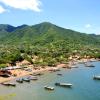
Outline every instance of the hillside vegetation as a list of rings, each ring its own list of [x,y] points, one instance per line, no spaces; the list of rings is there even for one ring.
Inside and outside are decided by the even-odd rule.
[[[31,63],[35,65],[41,65],[45,66],[48,65],[50,66],[55,65],[58,63],[67,62],[69,56],[72,55],[79,55],[80,57],[81,58],[85,56],[100,58],[100,37],[99,35],[89,34],[91,35],[87,34],[78,32],[68,29],[65,29],[61,27],[55,25],[51,23],[46,22],[31,26],[25,25],[24,25],[16,27],[10,25],[6,25],[2,24],[0,26],[0,66],[2,67],[6,66],[7,63],[9,63],[13,65],[16,64],[17,61],[21,61],[25,59],[29,61]]]

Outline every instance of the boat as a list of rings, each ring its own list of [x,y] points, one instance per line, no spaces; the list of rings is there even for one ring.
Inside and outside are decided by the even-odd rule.
[[[7,78],[11,76],[12,75],[6,74],[1,74],[0,76],[3,77]]]
[[[10,86],[14,86],[15,88],[16,84],[14,83],[9,83]]]
[[[22,80],[26,82],[30,82],[30,79],[26,78],[22,78]]]
[[[12,73],[10,71],[6,70],[0,70],[0,77],[5,77],[6,78],[10,77]]]
[[[59,73],[56,75],[63,76],[61,75],[63,74]]]
[[[14,83],[0,83],[3,85],[7,86],[11,86],[15,87],[17,85]]]
[[[34,73],[30,75],[34,76],[40,76],[44,74],[42,73]]]
[[[78,68],[78,66],[71,66],[71,68]]]
[[[60,71],[60,69],[58,68],[56,68],[55,71]]]
[[[94,75],[93,78],[93,79],[98,80],[100,80],[100,75],[96,76],[98,75]]]
[[[29,77],[26,79],[33,80],[38,80],[38,78],[36,77]]]
[[[67,66],[63,66],[62,68],[69,68]]]
[[[68,83],[55,83],[56,86],[68,87],[71,88],[72,86],[72,84]]]
[[[86,67],[96,67],[92,64],[85,64]]]
[[[16,82],[21,83],[23,83],[23,79],[17,79]]]
[[[70,66],[64,66],[62,68],[72,69],[71,68]]]
[[[45,86],[43,87],[47,90],[54,90],[54,87],[49,86]]]

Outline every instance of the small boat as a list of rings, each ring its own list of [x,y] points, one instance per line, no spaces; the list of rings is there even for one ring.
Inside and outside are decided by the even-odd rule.
[[[86,67],[96,67],[92,64],[85,64]]]
[[[62,68],[72,69],[71,68],[70,66],[64,66]]]
[[[40,76],[44,74],[42,73],[34,73],[31,75],[36,76]]]
[[[17,79],[16,82],[21,83],[23,83],[23,79]]]
[[[55,71],[60,71],[60,69],[55,69]]]
[[[71,68],[78,68],[78,66],[71,66]]]
[[[98,76],[95,75],[94,74],[93,79],[98,80],[100,80],[100,75]]]
[[[29,77],[26,79],[33,80],[38,80],[38,78],[36,77]]]
[[[63,66],[62,68],[67,68],[67,66]]]
[[[61,75],[63,74],[59,73],[56,75],[63,76]]]
[[[10,86],[14,86],[15,88],[16,84],[14,83],[9,83]]]
[[[72,84],[68,83],[55,83],[56,86],[68,87],[71,88],[72,86]]]
[[[7,86],[11,86],[15,87],[17,85],[14,83],[0,83],[3,85]]]
[[[26,78],[21,79],[26,82],[30,82],[30,79]]]
[[[45,89],[50,90],[54,90],[54,87],[48,86],[44,86]]]
[[[60,69],[58,68],[53,68],[48,71],[55,72],[60,71]]]
[[[0,76],[3,77],[7,78],[11,76],[12,75],[6,74],[1,74]]]

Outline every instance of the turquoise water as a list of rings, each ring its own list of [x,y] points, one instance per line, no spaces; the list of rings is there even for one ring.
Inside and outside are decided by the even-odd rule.
[[[83,65],[84,64],[78,64],[79,68],[67,69],[61,69],[61,71],[59,72],[50,73],[48,72],[46,73],[42,76],[40,76],[38,81],[31,81],[30,83],[26,83],[20,84],[17,83],[17,85],[14,89],[14,87],[6,87],[1,85],[0,88],[0,95],[3,95],[14,94],[13,98],[9,98],[12,100],[100,100],[100,81],[93,80],[92,78],[94,74],[100,74],[100,62],[94,62],[93,64],[97,67],[92,68],[88,68]],[[71,88],[67,88],[57,87],[53,84],[56,82],[68,82],[73,84],[73,87]],[[54,86],[55,88],[55,90],[53,91],[48,91],[44,89],[45,84],[46,85]],[[61,73],[64,75],[62,76],[57,76],[57,73]],[[6,100],[8,100],[7,98]]]

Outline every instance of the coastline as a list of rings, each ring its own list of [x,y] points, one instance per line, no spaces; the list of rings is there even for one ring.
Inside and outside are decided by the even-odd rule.
[[[11,70],[12,75],[16,74],[17,76],[16,77],[12,76],[7,78],[1,77],[0,78],[0,83],[11,81],[16,79],[22,77],[35,73],[41,73],[47,71],[51,71],[56,70],[62,68],[74,68],[73,65],[75,65],[79,63],[85,63],[91,61],[99,61],[95,59],[96,60],[88,59],[80,59],[82,60],[77,60],[66,62],[69,64],[60,64],[55,67],[48,67],[42,68],[42,67],[38,69],[33,69],[35,68],[29,67],[31,68],[31,72],[29,71],[27,71],[19,69]]]
[[[0,83],[11,81],[15,79],[29,75],[35,73],[39,73],[43,72],[57,69],[61,68],[67,64],[60,64],[55,67],[51,67],[43,68],[35,70],[34,69],[30,72],[23,70],[19,69],[13,70],[11,70],[12,74],[17,74],[17,76],[16,77],[12,77],[12,76],[7,78],[1,77],[0,78]]]

